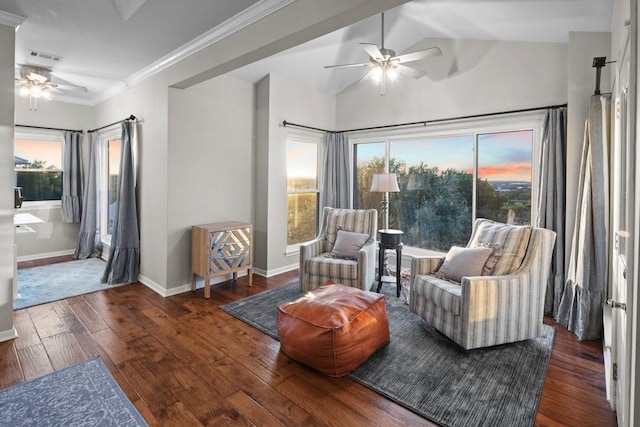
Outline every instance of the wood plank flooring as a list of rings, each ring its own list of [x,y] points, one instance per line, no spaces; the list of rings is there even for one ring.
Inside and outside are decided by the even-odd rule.
[[[297,279],[297,271],[268,278],[254,276],[254,287],[248,287],[247,277],[213,286],[211,300],[204,300],[202,290],[163,298],[141,284],[128,285],[16,311],[13,318],[20,337],[0,344],[0,390],[99,355],[127,395],[150,425],[195,426],[199,425],[316,426],[418,426],[433,424],[348,378],[329,378],[298,364],[279,352],[279,342],[218,309],[220,305],[269,289],[278,287]],[[616,426],[615,416],[605,400],[603,358],[600,342],[578,342],[574,335],[550,319],[545,319],[546,323],[556,327],[556,338],[536,420],[536,426]],[[21,268],[69,259],[63,256],[59,259],[18,264]]]

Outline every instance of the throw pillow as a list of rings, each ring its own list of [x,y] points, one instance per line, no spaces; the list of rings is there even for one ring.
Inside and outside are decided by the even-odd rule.
[[[452,280],[459,283],[463,277],[470,276],[480,276],[483,268],[493,250],[490,248],[466,248],[453,246],[448,253],[443,263],[435,274],[433,275],[442,279]]]
[[[502,255],[503,251],[502,246],[498,244],[492,243],[480,243],[475,247],[491,248],[492,251],[487,260],[482,270],[482,276],[491,276],[493,273],[496,265]]]
[[[330,255],[332,258],[349,259],[357,259],[357,255],[359,251],[367,242],[370,238],[369,234],[358,233],[341,230],[338,230],[335,243]]]

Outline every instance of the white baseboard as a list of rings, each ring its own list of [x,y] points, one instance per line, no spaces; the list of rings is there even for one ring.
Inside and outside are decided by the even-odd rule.
[[[18,262],[35,260],[60,256],[73,255],[75,251],[75,249],[68,250],[52,252],[29,255],[18,256],[17,259]]]
[[[155,292],[164,297],[167,297],[191,291],[191,283],[184,284],[180,286],[168,289],[164,288],[157,283],[142,275],[139,275],[138,281],[148,287]],[[227,281],[232,279],[232,274],[223,276],[219,276],[211,279],[211,284],[213,285]],[[240,271],[236,276],[241,277],[248,275],[246,271]],[[203,281],[201,284],[197,283],[197,289],[202,289],[204,285]]]
[[[288,272],[299,268],[299,265],[296,261],[296,263],[274,269],[266,270],[262,269],[254,268],[254,273],[267,278],[272,277],[276,275]]]
[[[18,336],[17,330],[15,328],[11,328],[11,329],[0,332],[0,342],[2,342],[17,338]]]

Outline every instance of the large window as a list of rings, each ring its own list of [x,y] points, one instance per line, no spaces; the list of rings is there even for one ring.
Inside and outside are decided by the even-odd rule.
[[[354,146],[354,208],[380,208],[381,194],[369,192],[372,174],[389,171],[397,174],[400,192],[390,194],[389,213],[389,226],[404,231],[403,241],[406,246],[446,252],[452,245],[465,245],[470,236],[474,219],[481,217],[512,224],[531,224],[532,166],[534,140],[540,125],[539,120],[504,125],[455,130],[408,135],[393,135],[380,142],[357,140]]]
[[[63,145],[62,136],[58,134],[40,135],[22,135],[17,133],[14,142],[14,174],[15,185],[23,188],[24,202],[51,201],[60,201],[62,193],[62,179]]]
[[[311,240],[316,237],[318,226],[318,210],[319,200],[318,177],[318,150],[320,140],[318,136],[289,133],[287,143],[287,246],[293,246]]]

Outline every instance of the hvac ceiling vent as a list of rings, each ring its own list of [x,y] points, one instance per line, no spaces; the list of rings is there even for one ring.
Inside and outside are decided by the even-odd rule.
[[[63,57],[56,55],[43,52],[34,51],[32,50],[28,50],[28,53],[29,57],[33,58],[37,58],[47,60],[53,62],[58,62],[62,61]]]

